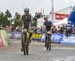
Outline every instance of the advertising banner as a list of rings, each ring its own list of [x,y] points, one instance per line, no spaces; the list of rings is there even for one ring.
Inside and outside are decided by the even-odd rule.
[[[52,42],[61,42],[63,39],[63,34],[55,33],[53,34],[52,34],[51,38]],[[46,37],[44,33],[41,38],[41,41],[45,41],[45,37]]]
[[[3,47],[7,47],[8,45],[8,36],[5,30],[0,30],[0,48]]]
[[[1,30],[0,33],[1,33],[1,37],[3,42],[4,47],[7,47],[8,45],[8,36],[5,30]]]
[[[58,20],[63,20],[63,19],[68,17],[70,15],[67,14],[55,13],[55,19]]]
[[[52,42],[61,42],[63,39],[63,34],[55,33],[56,34],[52,34],[51,38]]]
[[[64,35],[63,40],[62,42],[61,40],[61,44],[71,45],[75,45],[75,34],[70,34],[68,37]]]
[[[3,47],[4,47],[3,41],[0,33],[0,48]]]

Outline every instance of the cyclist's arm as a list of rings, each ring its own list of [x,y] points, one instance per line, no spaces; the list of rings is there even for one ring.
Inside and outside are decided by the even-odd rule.
[[[29,25],[29,29],[33,28],[31,26],[31,25],[33,18],[31,15],[31,19]]]
[[[22,26],[22,30],[24,27],[24,16],[21,16]]]
[[[42,29],[45,31],[46,29],[46,25],[44,21]]]

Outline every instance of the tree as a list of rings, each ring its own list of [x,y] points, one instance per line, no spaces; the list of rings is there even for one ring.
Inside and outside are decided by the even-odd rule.
[[[41,13],[40,12],[36,12],[34,17],[37,19],[41,17]]]
[[[13,17],[12,16],[9,10],[7,9],[5,12],[5,17],[4,18],[6,19],[4,19],[6,23],[5,25],[11,26],[10,25],[11,19],[9,19]]]
[[[0,14],[0,25],[3,25],[4,20],[3,22],[4,14],[2,11]]]
[[[7,9],[5,13],[5,15],[9,18],[13,17],[12,16],[9,10]]]
[[[8,18],[12,17],[11,16],[10,12],[7,10],[5,13],[5,15],[2,11],[0,14],[0,25],[4,26],[9,25],[10,25],[10,22]]]

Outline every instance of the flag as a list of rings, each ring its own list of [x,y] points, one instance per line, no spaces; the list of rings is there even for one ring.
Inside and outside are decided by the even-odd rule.
[[[75,6],[74,6],[71,13],[70,14],[68,18],[68,22],[70,22],[70,24],[73,24],[71,25],[75,27]]]

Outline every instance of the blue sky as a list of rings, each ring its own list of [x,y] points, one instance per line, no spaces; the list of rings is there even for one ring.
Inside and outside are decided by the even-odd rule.
[[[30,8],[30,12],[31,14],[32,12],[33,16],[36,11],[40,11],[42,7],[43,10],[44,8],[44,13],[47,14],[51,11],[51,0],[0,0],[0,11],[6,11],[4,10],[9,9],[13,15],[14,15],[16,11],[20,13],[21,14],[23,14],[23,11],[25,7],[26,7]],[[54,11],[57,11],[64,8],[72,5],[72,6],[75,5],[75,0],[54,0]]]

